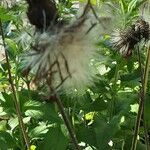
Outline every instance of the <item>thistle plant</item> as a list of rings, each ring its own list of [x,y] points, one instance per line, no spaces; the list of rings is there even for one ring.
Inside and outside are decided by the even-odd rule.
[[[90,61],[93,57],[95,52],[95,45],[97,36],[92,40],[92,34],[96,33],[96,29],[98,28],[99,21],[93,8],[89,0],[83,11],[82,15],[72,22],[68,24],[62,24],[58,22],[54,24],[42,32],[38,32],[35,36],[35,44],[31,46],[31,50],[24,55],[22,63],[24,64],[23,72],[26,76],[30,71],[34,77],[34,82],[37,84],[41,82],[41,81],[48,86],[50,91],[49,96],[49,101],[55,101],[58,107],[66,125],[75,148],[75,149],[79,149],[78,143],[75,134],[68,118],[64,110],[63,104],[59,98],[57,91],[61,88],[67,91],[70,89],[81,89],[85,86],[91,84],[92,74],[90,70]],[[90,12],[94,13],[91,18]]]

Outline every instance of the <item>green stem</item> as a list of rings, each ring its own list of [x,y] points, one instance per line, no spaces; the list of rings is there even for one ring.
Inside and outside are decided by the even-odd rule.
[[[131,150],[136,150],[137,144],[137,138],[139,131],[141,118],[144,111],[144,101],[146,93],[148,80],[149,71],[150,61],[150,48],[149,46],[147,52],[146,65],[144,71],[144,76],[143,73],[141,63],[141,59],[139,49],[138,47],[138,52],[139,66],[141,70],[141,83],[142,85],[140,93],[140,97],[139,108],[136,121],[135,126],[134,134],[132,142]],[[145,134],[147,149],[148,150],[149,150],[149,143],[147,139],[147,129],[145,127],[147,126],[144,126]]]
[[[150,47],[148,47],[147,57],[145,69],[144,76],[144,96],[146,93],[147,86],[148,80],[149,71],[150,61]]]
[[[117,98],[116,100],[117,90],[117,86],[118,76],[119,70],[119,66],[118,62],[117,62],[115,71],[113,84],[112,87],[113,93],[111,102],[110,111],[110,121],[116,112],[115,111],[115,107],[117,100],[116,102]]]
[[[145,97],[147,89],[148,78],[149,74],[150,60],[150,47],[148,47],[147,57],[145,70],[144,75],[144,85],[143,89],[144,93],[143,91],[144,94],[144,98]],[[147,128],[147,124],[145,120],[145,114],[144,116],[145,111],[144,110],[145,108],[143,104],[143,114],[144,118],[143,116],[144,120],[143,118],[144,126],[145,138],[147,149],[148,150],[150,150],[150,145],[149,141]]]
[[[6,60],[8,67],[8,71],[9,83],[10,83],[13,95],[13,98],[16,111],[18,118],[19,125],[22,132],[22,134],[24,138],[27,148],[28,149],[30,149],[30,146],[27,134],[25,130],[25,125],[24,127],[23,119],[21,113],[19,102],[15,88],[13,81],[12,75],[11,72],[11,68],[8,55],[6,48],[6,46],[4,34],[2,26],[2,22],[0,17],[0,27],[3,43],[3,45],[5,50],[5,54]]]

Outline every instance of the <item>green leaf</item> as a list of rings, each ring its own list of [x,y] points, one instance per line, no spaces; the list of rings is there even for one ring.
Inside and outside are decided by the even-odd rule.
[[[33,108],[35,109],[31,108],[33,109],[29,109],[25,111],[25,115],[30,117],[38,119],[42,118],[43,114],[43,113],[40,108]]]
[[[121,81],[125,82],[126,80],[128,82],[132,80],[136,80],[136,79],[140,80],[140,69],[139,68],[135,70],[131,73],[129,74],[124,74],[120,76],[121,80]]]
[[[17,50],[18,48],[16,42],[12,39],[5,38],[7,39],[5,39],[7,46],[7,47],[9,54],[11,57],[11,58],[15,58],[17,54]]]
[[[13,114],[17,114],[16,113],[14,106],[14,102],[12,94],[8,94],[4,92],[2,94],[2,98],[0,99],[0,103],[2,107],[4,112],[5,112],[9,115],[12,116]]]
[[[95,133],[93,128],[89,127],[85,127],[85,126],[81,124],[76,128],[76,132],[78,141],[81,141],[85,143],[90,145],[91,146],[95,146],[96,147],[97,146],[96,143],[97,145],[96,140],[97,140],[96,137]]]
[[[41,149],[46,150],[66,150],[67,146],[69,141],[68,140],[64,135],[59,127],[55,127],[53,128],[54,127],[50,128],[46,135],[45,136],[44,140],[41,145],[40,144],[39,150]]]
[[[25,115],[28,116],[39,119],[40,118],[43,116],[43,113],[41,109],[42,107],[42,103],[38,101],[34,101],[30,100],[31,101],[27,101],[24,105],[24,109],[23,110],[25,111]]]
[[[90,111],[88,112],[92,111],[90,112],[98,111],[102,111],[107,109],[108,104],[101,99],[99,98],[98,98],[90,104],[89,105],[85,105],[82,109],[85,111]]]
[[[40,119],[52,122],[62,123],[62,122],[57,113],[55,110],[55,108],[54,104],[45,103],[43,102],[42,104],[42,102],[30,100],[30,101],[25,102],[24,107],[23,105],[23,110],[25,113],[25,115],[31,117],[35,119]]]
[[[6,125],[7,125],[7,121],[6,120],[2,120],[1,122],[0,120],[0,131],[6,131],[7,130]]]
[[[91,111],[102,111],[107,109],[107,103],[102,100],[98,98],[98,99],[95,100],[91,105],[89,109]]]
[[[121,117],[119,116],[115,116],[117,117],[113,117],[113,118],[110,122],[106,122],[105,120],[100,117],[97,117],[95,122],[94,123],[94,128],[96,136],[97,146],[98,144],[99,149],[106,150],[112,149],[111,148],[108,143],[112,140],[112,142],[115,135],[118,131],[119,129],[119,125]]]
[[[13,130],[17,127],[19,123],[18,122],[18,118],[16,117],[17,118],[13,118],[9,119],[8,124],[11,128],[11,130]]]
[[[2,137],[1,136],[0,134],[0,150],[7,150],[8,148],[6,140]]]
[[[0,7],[0,19],[3,21],[7,21],[16,20],[15,14],[14,16],[13,14],[10,10],[9,12],[8,10],[1,6]]]
[[[9,148],[13,148],[15,146],[15,142],[12,136],[7,132],[2,132],[1,130],[0,135],[0,150],[8,150]]]
[[[48,126],[44,123],[40,123],[40,125],[32,129],[29,133],[30,138],[33,140],[34,139],[38,139],[44,137],[44,134],[48,132]]]
[[[128,8],[129,13],[130,12],[136,7],[136,2],[137,4],[138,0],[133,0],[129,3]]]

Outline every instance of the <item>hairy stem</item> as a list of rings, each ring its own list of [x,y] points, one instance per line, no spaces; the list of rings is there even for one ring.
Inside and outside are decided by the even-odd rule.
[[[5,51],[6,62],[8,66],[8,75],[9,83],[10,83],[13,95],[13,98],[16,111],[18,118],[18,120],[20,128],[21,131],[25,142],[28,150],[29,148],[30,150],[30,146],[27,134],[25,128],[23,121],[23,119],[21,113],[19,101],[17,95],[14,84],[13,85],[13,80],[11,72],[11,68],[8,55],[6,46],[4,34],[2,24],[1,17],[0,20],[0,27],[1,33],[3,44]]]
[[[139,108],[137,116],[135,125],[134,134],[132,142],[131,150],[136,150],[137,144],[137,138],[139,131],[141,118],[143,113],[144,113],[144,102],[146,93],[148,78],[149,71],[150,61],[150,50],[149,46],[147,52],[146,65],[144,70],[144,74],[143,75],[143,70],[141,64],[141,58],[139,50],[139,46],[137,49],[138,55],[139,66],[141,70],[141,84],[140,97]],[[145,125],[144,124],[145,137],[147,148],[147,150],[149,150],[149,143],[147,137],[147,130]]]

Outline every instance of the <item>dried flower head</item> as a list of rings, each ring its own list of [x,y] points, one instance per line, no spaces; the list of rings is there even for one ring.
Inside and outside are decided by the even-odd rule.
[[[36,82],[43,80],[45,80],[48,85],[53,89],[58,89],[60,86],[66,88],[71,87],[75,88],[79,88],[86,84],[90,83],[91,77],[91,72],[89,67],[90,61],[94,53],[95,48],[94,43],[95,42],[92,35],[94,28],[96,25],[97,20],[93,21],[88,15],[88,12],[90,8],[90,4],[88,3],[84,10],[83,14],[77,20],[70,24],[62,27],[55,26],[50,30],[43,33],[36,34],[36,43],[32,46],[32,50],[28,52],[25,56],[23,60],[24,64],[24,72],[28,73],[29,71],[34,73]]]
[[[147,41],[149,40],[150,36],[150,30],[149,23],[147,22],[143,19],[138,19],[137,21],[126,30],[117,30],[113,33],[112,38],[112,42],[113,46],[117,48],[124,57],[128,57],[132,55],[132,50],[134,49],[135,45],[142,41],[142,40]]]

